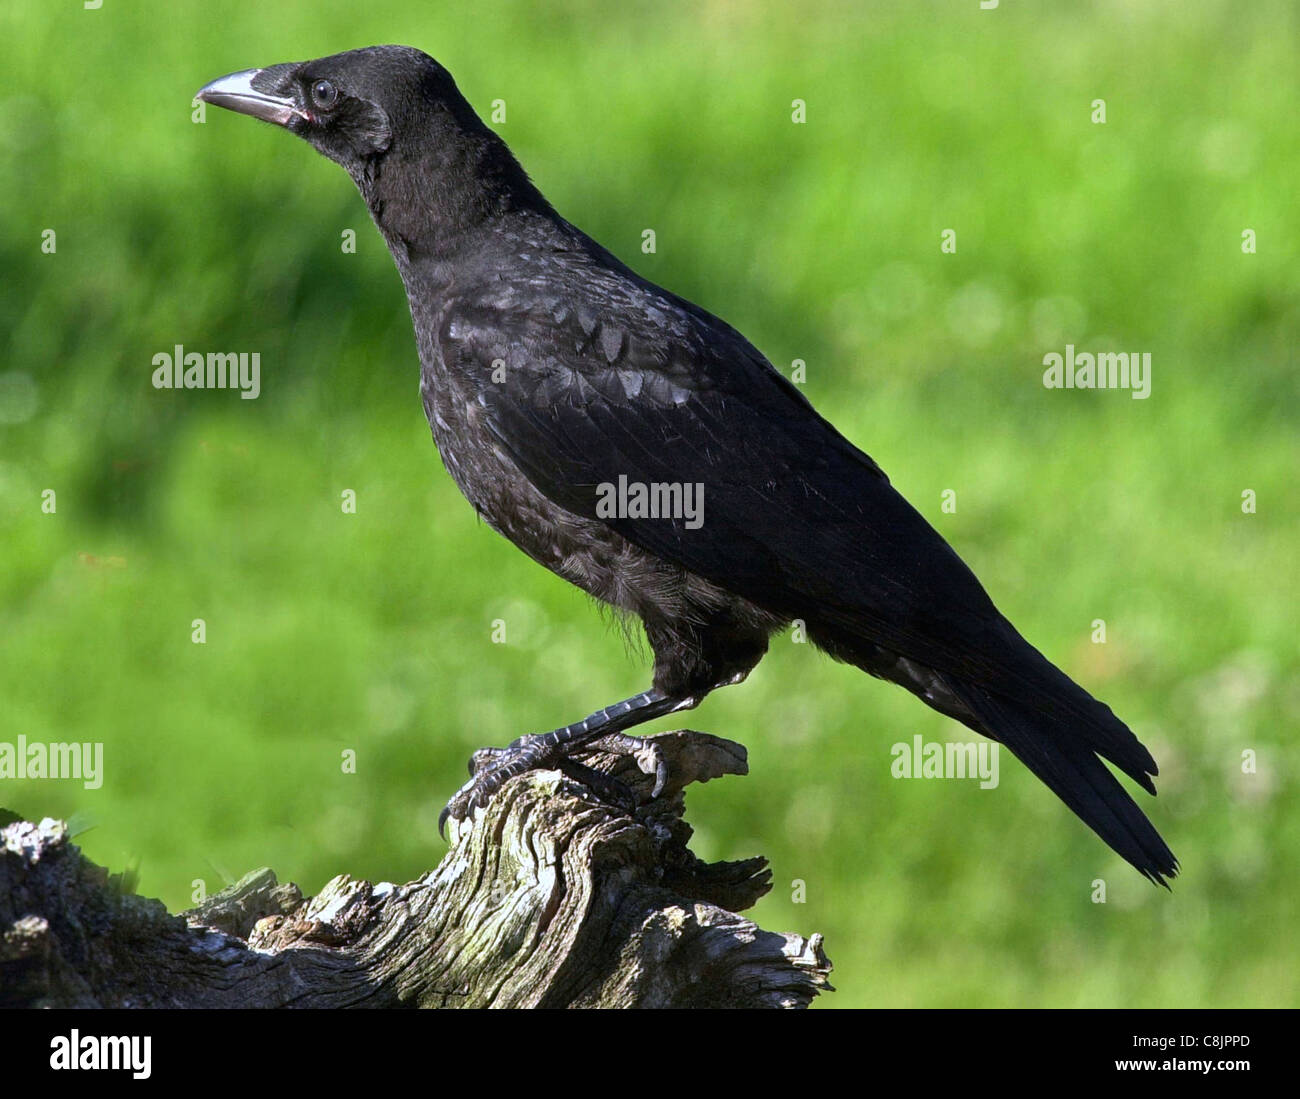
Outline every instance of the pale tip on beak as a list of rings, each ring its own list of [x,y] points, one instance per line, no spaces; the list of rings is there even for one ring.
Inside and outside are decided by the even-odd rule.
[[[296,117],[307,118],[306,114],[289,98],[269,94],[253,87],[253,82],[263,69],[251,69],[229,74],[212,81],[200,89],[196,95],[198,100],[283,126]]]

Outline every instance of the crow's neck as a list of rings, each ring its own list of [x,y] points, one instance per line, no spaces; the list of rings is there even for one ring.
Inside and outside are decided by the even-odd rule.
[[[467,128],[463,119],[452,134],[446,125],[435,127],[421,140],[403,144],[419,151],[413,155],[395,147],[353,175],[409,291],[416,285],[433,293],[450,280],[457,263],[481,251],[485,238],[515,216],[548,219],[558,217],[500,138],[474,117]]]

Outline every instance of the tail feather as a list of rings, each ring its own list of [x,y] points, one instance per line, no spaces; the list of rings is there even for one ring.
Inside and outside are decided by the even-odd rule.
[[[1109,761],[1154,796],[1156,792],[1151,776],[1158,775],[1158,768],[1149,751],[1107,705],[1089,694],[1016,633],[1008,650],[1018,655],[1014,665],[1019,671],[1021,690],[1000,692],[1025,702],[1024,709],[1038,715],[1043,723],[1061,729],[1064,737],[1083,739],[1096,753]]]
[[[1178,873],[1178,861],[1142,811],[1100,759],[1099,754],[1115,763],[1151,793],[1156,794],[1148,773],[1157,773],[1154,761],[1130,730],[1099,702],[1109,721],[1101,727],[1068,715],[1052,717],[1037,709],[969,684],[948,680],[949,686],[979,718],[986,734],[1001,742],[1028,767],[1116,852],[1154,883],[1168,887],[1165,879]],[[1076,686],[1075,691],[1092,701],[1091,697]]]
[[[1151,881],[1164,886],[1178,871],[1178,860],[1103,760],[1109,761],[1154,796],[1156,791],[1151,777],[1159,771],[1149,751],[1114,713],[1047,660],[1003,619],[1001,628],[990,632],[988,650],[962,667],[937,668],[893,653],[860,634],[820,622],[810,622],[809,637],[832,656],[906,688],[934,708],[1006,746],[1112,848]]]

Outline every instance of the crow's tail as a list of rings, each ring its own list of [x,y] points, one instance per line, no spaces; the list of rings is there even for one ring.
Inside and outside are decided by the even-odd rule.
[[[1108,845],[1154,883],[1167,886],[1166,878],[1176,875],[1179,864],[1164,840],[1099,757],[1108,759],[1154,795],[1156,790],[1149,776],[1158,773],[1155,762],[1133,733],[1113,713],[1040,656],[1052,676],[1050,703],[1038,708],[948,675],[942,677],[956,696],[977,716],[983,732],[1002,743],[1062,799]]]

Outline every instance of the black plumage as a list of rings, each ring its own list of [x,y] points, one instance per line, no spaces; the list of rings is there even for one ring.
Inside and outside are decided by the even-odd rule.
[[[595,738],[695,704],[714,688],[741,680],[762,657],[773,634],[799,618],[813,641],[835,658],[903,686],[933,707],[1009,748],[1117,852],[1157,883],[1177,872],[1172,853],[1099,756],[1153,793],[1157,764],[1124,724],[1020,637],[955,552],[893,488],[879,466],[847,440],[735,330],[713,315],[642,278],[554,211],[503,143],[474,113],[445,69],[418,50],[378,47],[225,77],[202,89],[201,98],[280,124],[305,138],[352,175],[394,257],[407,291],[420,356],[423,405],[446,468],[481,516],[532,558],[607,604],[640,618],[655,657],[652,689],[568,727],[476,755],[475,775],[448,807],[460,817],[521,769],[553,763],[574,767],[566,754]],[[602,488],[623,478],[644,485],[702,486],[703,519],[610,514],[600,506]]]

